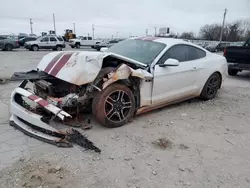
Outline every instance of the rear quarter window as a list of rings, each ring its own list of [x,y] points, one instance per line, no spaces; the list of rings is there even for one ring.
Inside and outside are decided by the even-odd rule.
[[[203,58],[206,56],[206,52],[198,48],[192,46],[188,46],[188,59],[189,61],[198,59]]]

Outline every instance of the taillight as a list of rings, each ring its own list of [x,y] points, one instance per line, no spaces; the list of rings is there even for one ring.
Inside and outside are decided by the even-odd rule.
[[[224,50],[223,56],[226,56],[227,50],[226,52],[226,47]]]

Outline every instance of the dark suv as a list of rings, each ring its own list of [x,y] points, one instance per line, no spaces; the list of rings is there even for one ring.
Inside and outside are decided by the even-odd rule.
[[[37,40],[37,37],[27,36],[29,37],[25,37],[18,40],[18,42],[20,46],[24,46],[25,42],[33,41]]]

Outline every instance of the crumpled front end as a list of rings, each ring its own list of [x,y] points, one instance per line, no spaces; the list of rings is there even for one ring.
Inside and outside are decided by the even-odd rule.
[[[66,118],[71,117],[71,115],[55,106],[47,101],[25,89],[27,82],[28,81],[24,81],[12,92],[11,97],[10,108],[12,114],[10,120],[10,124],[15,127],[22,130],[25,133],[29,135],[36,135],[36,138],[40,139],[47,142],[60,146],[71,147],[72,145],[63,138],[67,135],[61,132],[49,125],[43,121],[44,116],[39,114],[35,112],[36,107],[31,107],[29,103],[33,103],[48,112],[48,114],[50,113],[62,120]],[[45,134],[49,132],[51,134]]]
[[[100,153],[100,149],[94,146],[93,143],[85,138],[81,133],[74,129],[63,130],[59,130],[51,126],[56,118],[60,123],[72,118],[72,115],[65,111],[61,108],[58,108],[59,104],[53,104],[53,100],[48,98],[46,100],[26,89],[27,84],[28,86],[28,81],[24,80],[11,94],[10,108],[11,112],[10,125],[20,130],[27,135],[48,143],[56,145],[59,147],[72,147],[72,141],[88,149],[96,150],[95,151]],[[71,98],[72,97],[68,97],[67,104],[60,104],[67,106]]]

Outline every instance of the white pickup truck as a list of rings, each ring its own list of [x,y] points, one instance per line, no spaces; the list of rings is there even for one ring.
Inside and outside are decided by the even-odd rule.
[[[93,38],[91,37],[82,37],[80,38],[74,39],[70,39],[69,41],[69,45],[73,48],[80,48],[82,46],[93,46],[97,43],[101,42],[101,40],[93,40]]]

